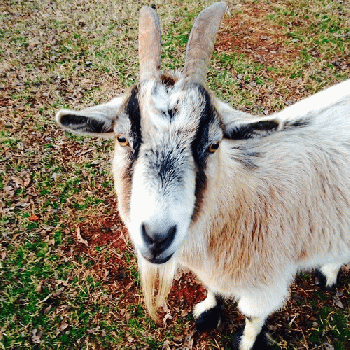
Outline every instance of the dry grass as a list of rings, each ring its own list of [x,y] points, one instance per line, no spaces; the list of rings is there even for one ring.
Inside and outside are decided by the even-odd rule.
[[[144,313],[133,249],[117,213],[110,170],[111,141],[67,135],[56,127],[53,116],[60,107],[79,108],[108,100],[138,80],[137,35],[138,11],[144,3],[155,3],[163,25],[163,66],[168,69],[182,68],[183,54],[193,18],[212,1],[146,1],[142,4],[131,1],[48,1],[21,1],[1,1],[0,6],[0,147],[0,347],[6,349],[222,349],[229,348],[231,335],[243,322],[233,303],[227,302],[226,318],[218,330],[201,334],[195,331],[191,314],[192,305],[204,297],[204,290],[191,274],[185,274],[175,282],[163,323],[156,325]],[[325,87],[350,77],[350,5],[348,1],[317,0],[313,1],[248,1],[228,1],[230,12],[221,29],[209,75],[209,85],[219,97],[230,101],[236,108],[266,115]],[[271,318],[269,327],[278,349],[350,349],[349,270],[344,268],[342,285],[333,293],[321,291],[316,277],[312,273],[300,275],[291,289],[292,297],[284,309]]]

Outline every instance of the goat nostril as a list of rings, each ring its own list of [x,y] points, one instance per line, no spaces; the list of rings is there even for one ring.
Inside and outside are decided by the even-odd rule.
[[[177,226],[175,225],[171,227],[168,232],[168,236],[171,241],[173,240],[177,231]]]
[[[152,230],[146,223],[142,223],[141,228],[141,232],[142,238],[145,243],[151,251],[152,250],[158,254],[166,250],[171,244],[175,237],[177,230],[177,226],[175,225],[172,226],[164,232],[161,232],[161,230]]]
[[[142,237],[146,244],[150,245],[154,243],[154,239],[151,238],[147,232],[147,228],[145,224],[143,222],[141,226]]]

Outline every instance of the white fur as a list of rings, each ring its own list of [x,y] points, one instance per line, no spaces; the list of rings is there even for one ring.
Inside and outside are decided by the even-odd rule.
[[[155,227],[162,227],[163,224],[173,225],[177,224],[177,234],[174,241],[167,251],[163,253],[164,257],[173,254],[179,248],[186,236],[190,223],[193,204],[195,199],[193,194],[195,184],[192,175],[184,177],[190,179],[181,186],[170,185],[164,192],[158,188],[157,184],[153,184],[147,180],[148,178],[147,173],[148,169],[140,162],[135,166],[133,186],[131,191],[130,212],[130,224],[129,229],[130,235],[137,249],[142,252],[146,249],[142,240],[140,228],[143,222]],[[193,172],[192,168],[187,170],[187,172]]]
[[[338,272],[342,265],[341,263],[328,263],[321,267],[321,272],[325,275],[326,279],[326,287],[331,287],[336,284]]]
[[[111,100],[105,104],[107,105],[114,106],[118,108],[119,110],[119,108],[124,101],[125,100],[125,96],[123,95],[116,97]]]
[[[211,309],[215,307],[217,304],[217,302],[214,294],[210,291],[208,291],[206,299],[196,305],[193,311],[193,314],[195,318],[197,318],[206,311]]]
[[[208,289],[208,298],[193,309],[195,317],[216,305],[214,294],[236,299],[241,312],[255,321],[248,321],[240,345],[242,350],[250,350],[266,318],[273,312],[281,307],[288,296],[289,285],[299,269],[319,267],[326,277],[328,286],[335,284],[340,266],[350,260],[350,100],[349,80],[310,97],[274,115],[262,119],[232,109],[227,105],[217,100],[216,107],[219,119],[211,123],[208,132],[210,142],[221,140],[219,149],[207,158],[205,171],[207,180],[202,204],[196,220],[192,221],[196,169],[190,145],[198,127],[198,117],[203,111],[203,100],[197,89],[182,91],[177,84],[171,89],[157,88],[154,81],[142,84],[140,94],[142,143],[134,166],[129,188],[125,188],[124,172],[128,167],[130,154],[127,147],[116,145],[113,169],[121,216],[128,227],[139,256],[145,300],[152,316],[155,317],[155,305],[164,299],[169,291],[176,264],[181,264],[193,271]],[[161,228],[177,224],[177,233],[172,243],[159,257],[164,258],[173,254],[173,258],[163,266],[152,265],[141,257],[147,250],[140,228],[143,222]],[[123,108],[126,99],[118,98],[112,103],[75,113],[110,123],[115,112],[114,130],[117,135],[129,135],[130,122]],[[279,122],[278,130],[267,136],[240,140],[222,139],[225,131],[262,120]],[[148,159],[155,150],[175,155],[175,169],[181,172],[180,181],[168,181],[165,186],[153,171]],[[254,153],[251,169],[244,157]],[[171,119],[165,114],[176,106],[177,112]],[[58,120],[67,113],[72,115],[73,111],[60,111],[57,116]],[[153,297],[158,278],[160,289],[157,298]],[[295,121],[308,122],[303,126],[291,126]],[[135,140],[130,138],[131,147]]]
[[[250,319],[246,318],[246,323],[243,336],[242,337],[239,345],[239,349],[242,350],[249,350],[254,346],[255,340],[261,329],[264,323],[264,319],[260,318],[252,318]]]
[[[283,119],[290,120],[299,116],[303,116],[310,112],[315,111],[319,111],[332,105],[340,101],[349,96],[350,86],[350,80],[346,80],[338,84],[300,101],[293,105],[286,108],[278,113],[278,118]]]

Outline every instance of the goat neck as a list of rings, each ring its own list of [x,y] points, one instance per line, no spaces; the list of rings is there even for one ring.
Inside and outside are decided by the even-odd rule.
[[[224,1],[215,3],[200,13],[200,14],[196,19],[192,28],[189,40],[187,45],[184,71],[185,75],[185,82],[189,84],[194,83],[205,85],[208,66],[214,47],[219,27],[226,8],[226,4]]]
[[[139,29],[139,47],[140,69],[140,78],[141,82],[147,80],[153,79],[159,82],[161,74],[160,72],[161,58],[161,31],[158,17],[155,11],[149,7],[143,7],[140,12]]]

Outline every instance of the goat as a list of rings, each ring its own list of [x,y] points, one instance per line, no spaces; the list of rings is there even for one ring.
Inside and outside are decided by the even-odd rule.
[[[270,116],[257,117],[235,110],[209,93],[205,87],[207,68],[219,28],[226,6],[225,2],[217,2],[201,12],[194,23],[187,47],[183,73],[178,77],[164,76],[160,70],[160,29],[158,17],[153,9],[146,7],[141,8],[139,30],[140,84],[107,103],[80,111],[60,110],[56,116],[57,123],[67,131],[85,134],[115,137],[115,152],[112,167],[120,215],[127,227],[136,250],[146,306],[153,318],[169,292],[175,272],[179,264],[192,270],[208,290],[206,299],[195,306],[194,315],[199,328],[207,325],[218,306],[218,298],[235,298],[238,302],[238,308],[246,316],[246,325],[238,345],[240,350],[260,349],[257,339],[268,316],[281,307],[288,296],[289,286],[299,269],[319,268],[326,278],[326,286],[335,284],[340,266],[350,260],[350,79],[338,84]]]

